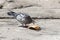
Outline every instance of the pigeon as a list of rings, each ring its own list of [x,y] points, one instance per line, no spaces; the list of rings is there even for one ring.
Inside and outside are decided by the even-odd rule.
[[[11,11],[7,13],[8,15],[12,16],[18,21],[23,25],[21,26],[24,26],[25,28],[26,24],[30,24],[30,23],[34,22],[30,16],[24,13],[20,13],[18,14],[12,11]]]

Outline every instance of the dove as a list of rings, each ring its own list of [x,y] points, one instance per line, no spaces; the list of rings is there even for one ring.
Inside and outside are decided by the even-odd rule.
[[[12,11],[11,11],[7,13],[9,16],[12,16],[18,21],[23,25],[21,26],[26,26],[26,24],[29,24],[33,22],[32,18],[27,14],[25,13],[19,13],[19,14]]]

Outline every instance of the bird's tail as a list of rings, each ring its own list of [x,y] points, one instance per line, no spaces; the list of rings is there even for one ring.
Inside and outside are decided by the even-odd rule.
[[[11,16],[15,16],[18,15],[14,12],[13,11],[6,13]]]

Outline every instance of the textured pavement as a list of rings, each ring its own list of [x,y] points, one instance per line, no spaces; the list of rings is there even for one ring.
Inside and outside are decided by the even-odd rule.
[[[35,1],[31,0],[0,0],[0,40],[60,40],[60,0],[33,0]],[[12,11],[13,11],[17,13],[21,13],[20,12],[29,14],[31,17],[37,18],[41,18],[42,19],[37,19],[35,20],[35,24],[39,25],[40,28],[41,26],[41,30],[38,31],[25,28],[19,27],[18,26],[22,25],[16,20],[12,18],[11,20],[12,15],[11,17],[7,15],[7,12]],[[10,19],[9,20],[9,18],[10,18]],[[54,18],[55,18],[55,19],[54,20]]]
[[[44,19],[34,20],[37,22],[35,24],[39,25],[41,28],[42,29],[38,31],[25,28],[19,27],[17,27],[21,24],[14,19],[3,19],[1,20],[0,21],[0,27],[1,25],[0,30],[0,40],[41,40],[39,39],[44,40],[59,40],[60,38],[60,19],[52,19],[54,20],[50,19]],[[14,22],[14,20],[15,20],[15,21]]]

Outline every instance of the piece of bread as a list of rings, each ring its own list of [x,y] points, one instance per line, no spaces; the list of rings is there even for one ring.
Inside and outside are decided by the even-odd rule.
[[[37,25],[31,25],[27,28],[35,30],[40,30],[41,28]]]

